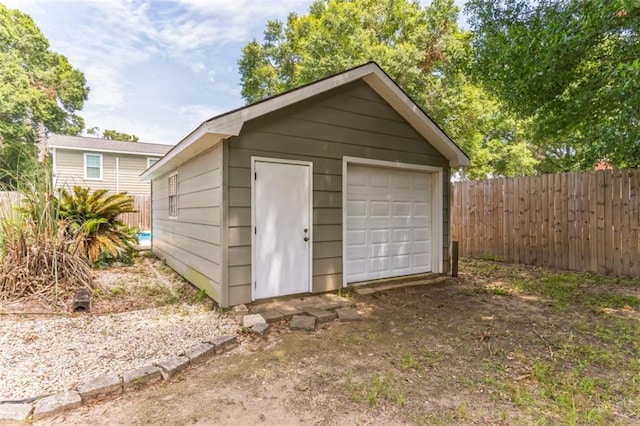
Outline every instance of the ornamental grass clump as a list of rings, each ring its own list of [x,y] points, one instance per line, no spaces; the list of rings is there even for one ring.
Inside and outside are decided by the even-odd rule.
[[[134,212],[132,197],[124,193],[109,195],[106,190],[93,191],[77,186],[70,191],[64,190],[54,197],[50,168],[42,163],[42,173],[15,179],[12,187],[0,187],[0,300],[15,300],[19,298],[34,297],[49,305],[64,306],[77,290],[84,288],[91,290],[94,286],[91,270],[92,266],[117,262],[131,263],[137,241],[136,232],[117,218],[122,213]]]
[[[94,285],[89,262],[78,254],[79,236],[67,232],[68,222],[59,218],[56,199],[46,190],[42,191],[38,181],[26,184],[22,182],[17,191],[3,191],[0,204],[0,285],[0,300],[13,300],[26,297],[33,297],[52,305],[62,305],[70,299],[75,291],[81,288],[93,289]]]

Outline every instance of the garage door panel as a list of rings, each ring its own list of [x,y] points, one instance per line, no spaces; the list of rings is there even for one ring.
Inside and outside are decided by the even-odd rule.
[[[389,188],[390,180],[390,176],[387,174],[372,173],[368,173],[368,179],[369,187],[374,188]]]
[[[410,202],[401,202],[397,201],[392,203],[392,213],[394,217],[410,217],[411,215],[412,207],[412,203]]]
[[[412,266],[416,268],[427,268],[431,269],[431,255],[423,254],[417,254],[413,256],[413,264]]]
[[[347,203],[347,217],[365,217],[367,210],[367,204],[365,200],[349,200]]]
[[[414,228],[413,231],[413,241],[420,242],[430,242],[430,234],[427,228]]]
[[[388,229],[374,229],[370,231],[370,235],[371,237],[369,242],[372,244],[389,243],[390,241],[390,230]]]
[[[371,201],[369,205],[369,212],[370,216],[375,217],[389,217],[389,201]]]
[[[347,232],[347,239],[350,243],[350,246],[364,246],[366,242],[366,231],[364,230],[350,230],[348,231]]]
[[[429,204],[425,202],[413,202],[412,205],[411,217],[429,217],[431,212],[430,213],[431,208],[430,204]]]
[[[389,266],[390,260],[388,256],[383,257],[379,257],[371,258],[369,262],[369,271],[376,273],[382,273],[389,270]]]
[[[397,256],[393,256],[393,269],[396,270],[407,269],[411,267],[412,265],[412,261],[411,263],[412,256],[408,255],[395,255]]]
[[[362,259],[360,260],[351,260],[346,263],[346,266],[352,275],[353,276],[365,276],[367,272],[367,259]]]
[[[346,243],[347,247],[346,272],[347,281],[351,282],[431,271],[431,179],[428,173],[414,171],[364,166],[349,165],[347,169],[347,223]]]

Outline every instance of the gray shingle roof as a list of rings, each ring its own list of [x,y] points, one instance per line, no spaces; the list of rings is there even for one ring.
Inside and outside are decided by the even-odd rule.
[[[51,134],[48,139],[48,147],[55,148],[82,149],[95,151],[112,152],[117,152],[142,155],[151,155],[164,156],[173,146],[171,145],[157,144],[141,142],[126,142],[97,138],[74,136]]]

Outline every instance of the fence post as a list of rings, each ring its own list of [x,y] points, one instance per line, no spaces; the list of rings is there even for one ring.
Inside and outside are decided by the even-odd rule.
[[[459,252],[458,241],[452,241],[452,261],[451,276],[453,277],[457,277],[458,275],[458,264]]]

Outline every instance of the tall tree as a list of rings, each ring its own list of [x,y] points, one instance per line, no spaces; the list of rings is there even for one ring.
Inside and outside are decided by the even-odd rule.
[[[106,139],[119,141],[132,142],[139,142],[139,137],[134,134],[130,134],[116,131],[117,130],[111,130],[105,129],[102,133],[98,127],[93,127],[86,130],[88,134]]]
[[[75,112],[81,109],[89,91],[83,74],[72,67],[66,57],[50,50],[48,41],[28,15],[16,10],[10,10],[0,3],[0,179],[6,183],[14,183],[12,176],[30,169],[37,152],[36,144],[46,131],[67,134],[78,134],[84,126],[83,120]]]
[[[246,45],[239,63],[243,97],[250,103],[364,63],[373,60],[382,66],[390,75],[471,157],[472,167],[464,172],[467,176],[474,177],[496,174],[506,175],[533,172],[534,161],[522,138],[501,139],[497,131],[491,136],[489,131],[498,120],[503,127],[510,122],[494,100],[478,86],[471,84],[465,77],[454,58],[465,55],[468,50],[467,35],[457,27],[458,9],[452,0],[435,0],[425,8],[413,0],[317,0],[310,6],[309,14],[302,16],[291,14],[285,23],[278,21],[269,21],[266,26],[263,42],[253,41]]]
[[[593,168],[598,159],[607,159],[617,167],[640,167],[640,2],[636,0],[540,0],[533,2],[526,0],[471,0],[465,5],[474,37],[472,43],[474,54],[472,62],[473,73],[487,91],[496,94],[507,107],[523,120],[527,120],[529,136],[537,147],[542,172]]]

